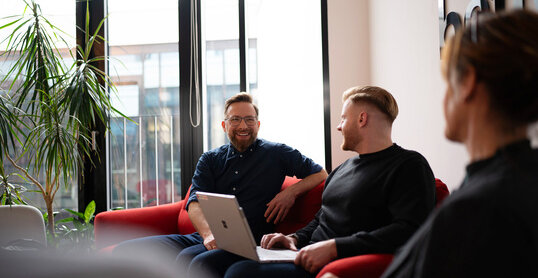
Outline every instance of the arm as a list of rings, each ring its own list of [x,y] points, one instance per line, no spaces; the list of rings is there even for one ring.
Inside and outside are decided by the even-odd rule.
[[[322,267],[337,257],[337,252],[334,238],[309,245],[301,249],[298,253],[294,262],[297,265],[301,266],[311,273],[314,273]],[[295,236],[285,235],[278,233],[264,235],[260,245],[264,248],[280,247],[296,251],[297,239]]]
[[[189,198],[186,200],[187,202],[186,208],[190,219],[193,225],[196,230],[204,240],[203,245],[209,250],[216,248],[216,243],[211,231],[201,209],[196,196],[196,192],[199,191],[215,192],[215,188],[213,172],[210,166],[212,164],[210,155],[203,153],[197,164],[195,172],[192,179],[192,185]]]
[[[190,202],[188,209],[188,214],[191,221],[193,225],[197,231],[204,240],[203,245],[209,250],[216,249],[216,243],[213,235],[209,228],[208,224],[203,214],[198,202]]]
[[[268,223],[274,220],[275,224],[283,220],[295,202],[296,198],[312,189],[323,181],[327,176],[327,172],[323,169],[316,173],[310,175],[293,185],[287,188],[276,195],[267,205],[267,209],[264,215]]]

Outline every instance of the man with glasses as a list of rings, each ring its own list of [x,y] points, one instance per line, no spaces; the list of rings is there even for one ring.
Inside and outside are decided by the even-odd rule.
[[[274,232],[274,225],[284,219],[297,197],[318,185],[327,177],[326,171],[319,165],[296,150],[286,145],[272,142],[257,138],[260,123],[258,119],[258,108],[253,102],[251,96],[245,93],[240,93],[228,99],[224,106],[225,117],[221,124],[229,139],[230,143],[204,153],[199,160],[193,177],[190,195],[186,206],[191,220],[197,232],[189,235],[170,235],[149,237],[127,241],[116,247],[115,252],[132,252],[133,248],[158,247],[179,255],[175,258],[180,264],[187,263],[196,255],[217,248],[215,240],[201,211],[195,193],[201,191],[235,195],[244,211],[255,239],[259,242],[264,234]],[[303,180],[279,192],[285,176],[295,176]]]

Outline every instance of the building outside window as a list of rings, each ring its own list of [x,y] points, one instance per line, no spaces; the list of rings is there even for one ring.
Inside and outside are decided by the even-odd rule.
[[[111,115],[108,136],[108,208],[130,208],[158,205],[181,200],[181,188],[190,184],[181,185],[180,122],[190,120],[180,118],[179,87],[179,20],[177,0],[146,1],[142,0],[108,0],[107,44],[109,57],[108,71],[118,91],[111,95],[113,105],[131,119]],[[321,21],[321,1],[301,0],[245,0],[247,91],[252,94],[260,108],[260,138],[291,145],[323,166],[325,161],[324,147]],[[240,91],[239,0],[201,0],[202,78],[204,142],[205,151],[229,142],[222,128],[224,100]],[[75,43],[75,2],[67,0],[43,1],[38,1],[49,18],[72,37],[73,47]],[[57,207],[77,208],[77,186],[61,192]],[[3,15],[20,13],[23,1],[0,0]]]

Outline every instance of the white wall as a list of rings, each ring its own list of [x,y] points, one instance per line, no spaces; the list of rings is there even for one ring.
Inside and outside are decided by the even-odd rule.
[[[338,123],[341,106],[341,93],[349,87],[367,83],[385,88],[394,95],[399,105],[400,113],[394,124],[393,133],[393,140],[403,147],[419,151],[427,158],[436,176],[444,181],[452,190],[458,187],[464,176],[464,168],[467,162],[467,156],[463,147],[447,141],[444,137],[444,122],[442,106],[442,100],[445,88],[440,72],[440,63],[437,6],[437,1],[425,0],[406,1],[376,0],[369,1],[365,0],[353,1],[328,0],[330,78],[331,86],[331,120],[333,131]],[[337,150],[341,142],[341,136],[333,134],[333,168],[345,160],[346,155]],[[346,17],[355,16],[351,19]]]
[[[331,106],[330,110],[331,118],[331,122],[332,168],[334,169],[349,157],[356,155],[356,153],[342,151],[340,147],[342,140],[341,133],[336,130],[340,120],[342,101],[342,92],[348,88],[353,86],[370,84],[370,63],[369,54],[370,50],[369,39],[369,16],[368,1],[358,0],[328,0],[328,25],[329,55],[330,88],[331,94],[330,100]]]

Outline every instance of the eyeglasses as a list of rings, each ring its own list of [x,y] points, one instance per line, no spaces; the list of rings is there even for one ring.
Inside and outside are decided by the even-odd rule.
[[[238,116],[234,116],[232,117],[224,119],[229,122],[232,127],[236,127],[240,125],[243,120],[247,126],[252,126],[256,125],[257,121],[257,117],[253,116],[240,117]]]

